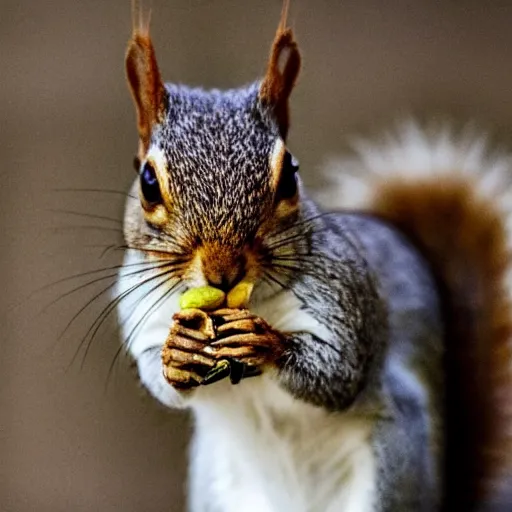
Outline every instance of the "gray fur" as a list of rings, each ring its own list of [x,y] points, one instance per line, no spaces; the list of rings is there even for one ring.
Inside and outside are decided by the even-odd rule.
[[[298,398],[331,409],[343,410],[355,400],[354,406],[378,417],[374,440],[374,448],[379,461],[379,498],[375,511],[432,511],[440,503],[439,447],[431,431],[433,422],[440,427],[439,406],[442,391],[441,372],[442,344],[442,328],[435,284],[423,259],[403,237],[378,220],[356,215],[334,214],[318,218],[311,240],[313,277],[306,271],[293,281],[292,288],[302,300],[306,309],[337,334],[339,346],[330,348],[309,334],[295,335],[290,353],[281,371],[282,384]],[[433,395],[434,403],[427,403],[421,393],[402,378],[395,365],[398,360],[412,367],[425,363],[425,385]]]
[[[278,129],[265,109],[258,100],[258,83],[247,88],[225,91],[208,91],[167,84],[168,106],[165,122],[154,131],[153,140],[164,152],[168,163],[170,192],[176,209],[175,229],[183,230],[189,238],[198,237],[205,241],[217,240],[224,244],[241,245],[251,237],[268,214],[273,199],[269,182],[269,158],[278,134]]]

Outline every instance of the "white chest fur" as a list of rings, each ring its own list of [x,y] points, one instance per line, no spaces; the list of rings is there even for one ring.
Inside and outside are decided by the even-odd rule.
[[[226,381],[199,390],[189,404],[195,412],[196,428],[191,464],[191,506],[193,512],[209,510],[228,512],[371,512],[375,495],[375,463],[370,441],[373,423],[352,413],[332,414],[294,399],[279,387],[270,374],[244,381],[235,387]],[[163,301],[157,310],[151,312],[151,306],[164,290],[158,290],[145,297],[152,284],[142,286],[120,303],[119,314],[125,340],[131,334],[128,350],[138,362],[141,380],[154,396],[168,406],[176,406],[176,394],[163,378],[158,350],[168,334],[169,320],[178,307],[176,297]],[[286,292],[265,300],[257,300],[251,309],[278,329],[286,331],[309,331],[326,340],[329,336],[327,329],[299,307],[300,303],[291,293]],[[120,277],[117,293],[128,290],[142,278],[140,274]],[[141,254],[134,250],[125,257],[125,265],[144,261]],[[144,319],[144,326],[138,330],[132,331],[149,309],[150,313]],[[154,356],[146,357],[150,348],[155,348]],[[125,268],[125,275],[139,267]]]
[[[192,406],[196,414],[196,437],[193,455],[192,486],[197,489],[195,500],[200,500],[199,493],[216,506],[212,510],[261,512],[371,512],[375,493],[375,464],[370,442],[372,427],[371,421],[352,414],[331,414],[293,399],[268,376],[257,379],[244,381],[235,387],[227,383],[219,384],[214,396],[213,388],[196,400]],[[201,503],[193,503],[193,512],[205,509]]]

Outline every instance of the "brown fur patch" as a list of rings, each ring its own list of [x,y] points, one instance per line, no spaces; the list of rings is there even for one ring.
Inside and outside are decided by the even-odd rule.
[[[207,281],[214,286],[221,287],[224,291],[228,291],[236,282],[242,278],[245,273],[246,259],[242,251],[237,251],[235,248],[217,243],[209,243],[199,247],[197,251],[202,263],[202,272]]]
[[[128,44],[125,61],[127,78],[136,108],[137,116],[137,123],[140,141],[138,157],[142,160],[148,148],[152,127],[160,120],[165,108],[164,102],[165,94],[165,89],[161,79],[155,53],[149,33],[150,12],[144,17],[137,1],[133,0],[132,6],[133,12],[133,30],[132,37]]]
[[[476,504],[485,502],[504,472],[512,468],[512,354],[511,349],[512,313],[506,280],[510,259],[504,215],[492,200],[483,198],[477,193],[478,187],[464,176],[452,176],[409,183],[396,179],[377,185],[369,210],[397,226],[419,246],[430,261],[443,291],[447,331],[446,350],[447,404],[446,473],[446,510],[474,511]]]
[[[288,99],[295,84],[300,70],[301,62],[300,53],[292,30],[287,27],[287,19],[289,0],[284,0],[280,22],[272,46],[265,76],[260,87],[259,96],[262,103],[270,105],[273,110],[279,126],[281,137],[286,140],[289,127],[289,112]]]

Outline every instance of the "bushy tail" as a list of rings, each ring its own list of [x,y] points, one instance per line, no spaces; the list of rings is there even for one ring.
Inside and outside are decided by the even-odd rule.
[[[355,158],[332,165],[333,177],[341,185],[322,198],[332,207],[367,211],[386,219],[405,233],[423,252],[432,265],[446,299],[444,305],[448,333],[446,343],[447,408],[446,467],[446,511],[494,510],[512,510],[512,496],[507,506],[505,495],[497,496],[511,483],[512,455],[512,303],[510,236],[509,229],[512,225],[512,157],[504,155],[489,155],[484,140],[467,133],[455,138],[449,130],[423,130],[412,124],[407,124],[378,144],[358,143]]]

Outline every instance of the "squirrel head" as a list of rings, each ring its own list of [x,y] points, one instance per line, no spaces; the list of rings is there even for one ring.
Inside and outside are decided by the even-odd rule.
[[[256,280],[261,273],[261,266],[268,253],[268,240],[294,221],[299,214],[297,163],[285,146],[289,125],[288,101],[300,69],[300,56],[292,31],[286,24],[287,6],[285,2],[264,78],[248,87],[223,91],[215,90],[207,91],[162,82],[149,32],[149,17],[143,17],[135,7],[133,32],[126,55],[127,78],[136,108],[139,144],[136,166],[139,176],[134,186],[139,200],[129,200],[125,220],[125,236],[130,247],[144,250],[149,254],[167,255],[182,262],[181,277],[194,285],[211,284],[227,290],[242,279]]]

